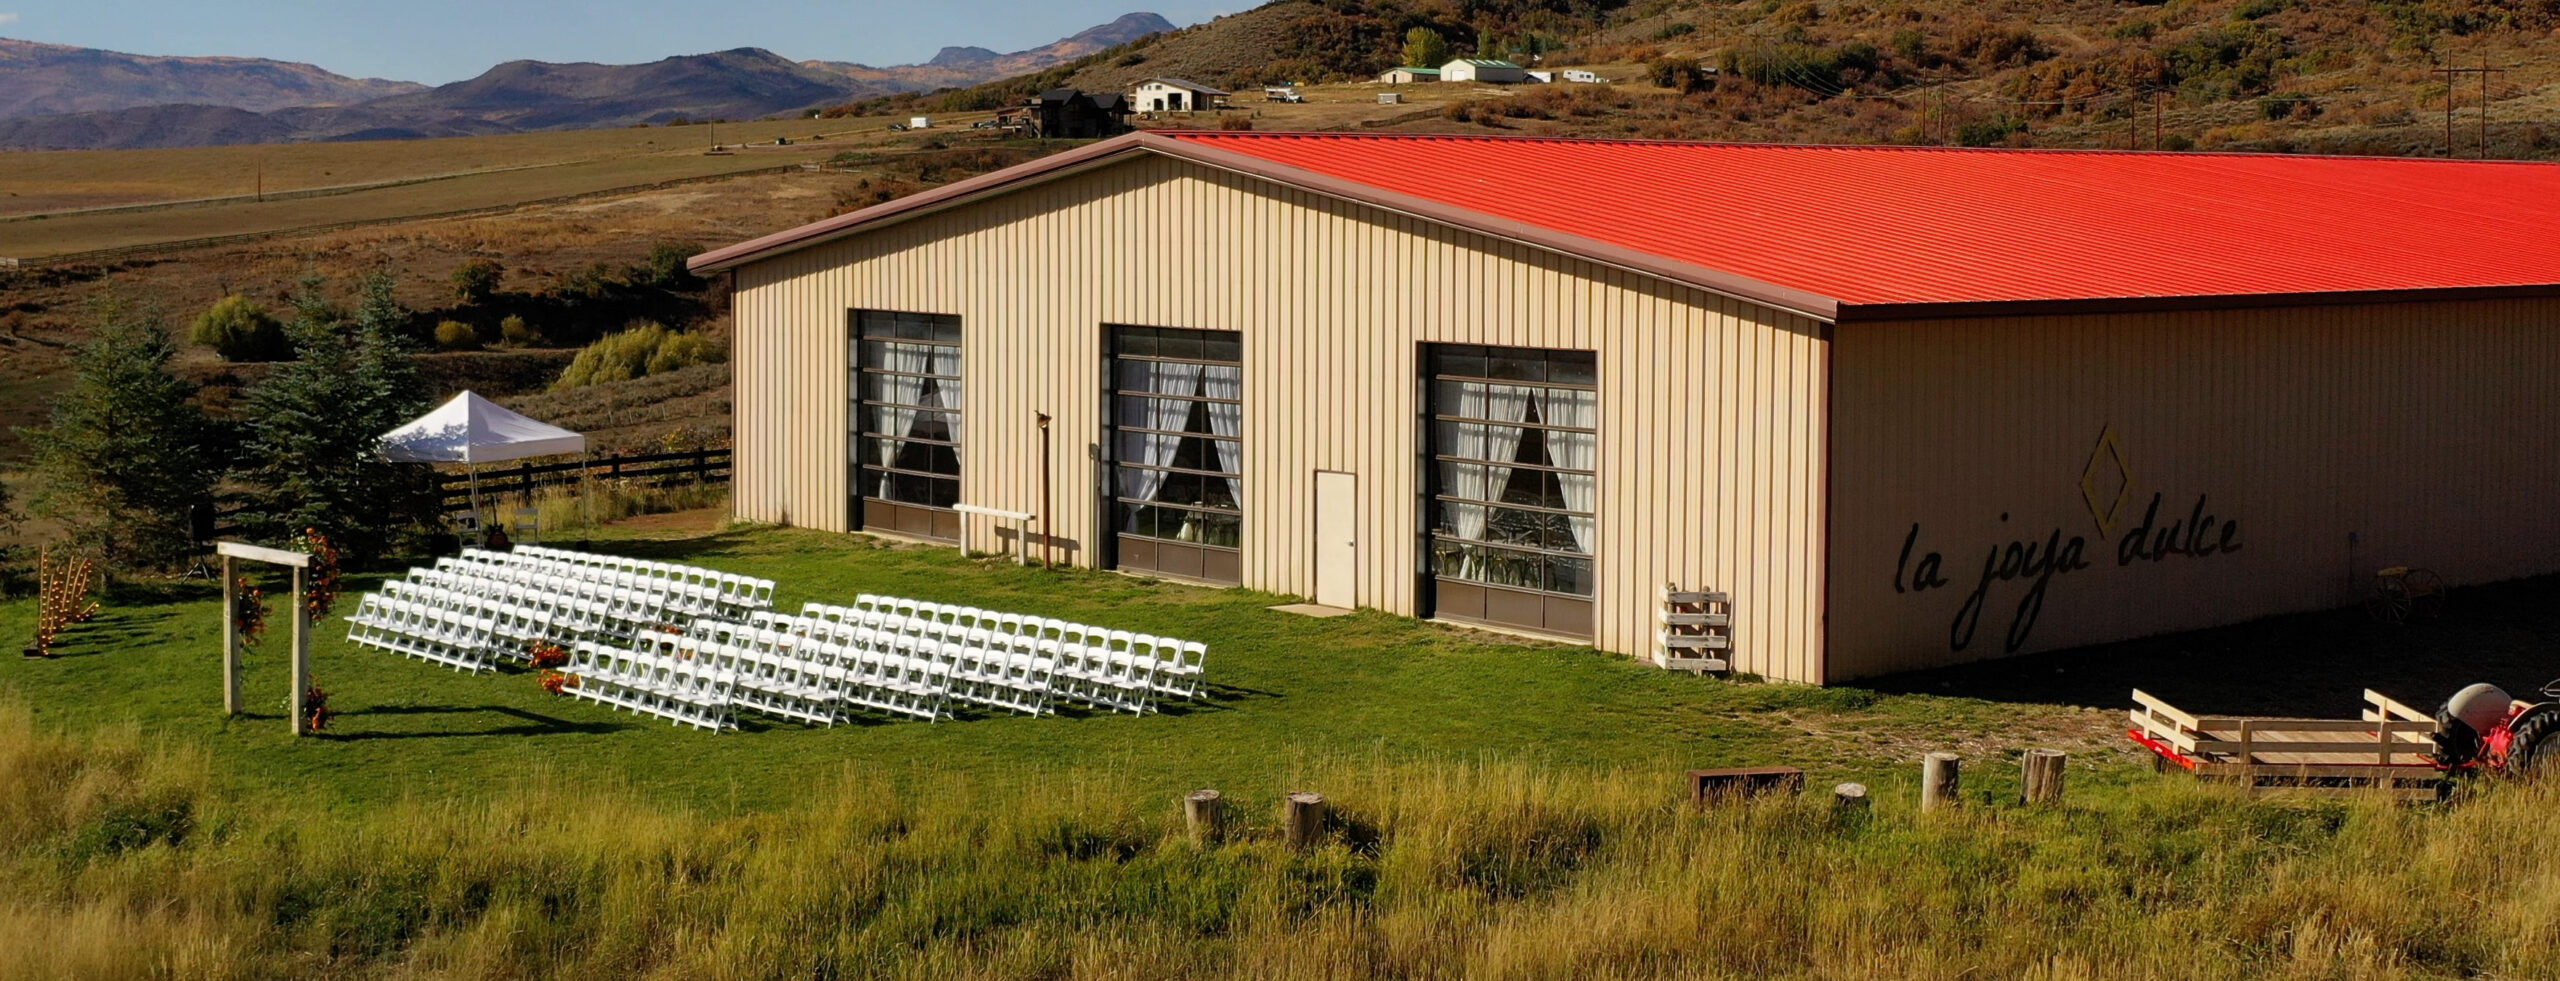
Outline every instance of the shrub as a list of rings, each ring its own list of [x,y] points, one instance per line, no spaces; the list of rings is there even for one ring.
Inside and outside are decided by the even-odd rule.
[[[504,270],[497,262],[484,258],[473,258],[459,265],[452,273],[450,279],[458,303],[467,306],[485,302],[497,292],[503,280]]]
[[[522,316],[511,314],[502,319],[500,323],[500,340],[507,345],[524,347],[542,345],[547,339],[538,329],[531,327]]]
[[[1648,78],[1656,85],[1686,94],[1712,89],[1715,83],[1715,75],[1705,70],[1696,60],[1676,57],[1663,57],[1655,60],[1648,65]]]
[[[283,360],[291,356],[291,345],[280,323],[246,298],[237,294],[223,297],[198,317],[193,326],[192,337],[198,343],[212,347],[224,360],[232,362],[263,362]]]
[[[1218,128],[1223,131],[1251,131],[1254,127],[1253,121],[1250,117],[1240,116],[1222,116],[1218,123]]]
[[[2311,119],[2320,114],[2321,108],[2318,102],[2307,96],[2296,94],[2262,96],[2257,102],[2257,107],[2262,117],[2268,120]]]
[[[583,348],[552,387],[554,391],[638,378],[704,363],[716,363],[725,359],[712,343],[700,334],[673,330],[652,321],[640,321],[625,330],[601,339]]]
[[[479,349],[481,340],[476,329],[470,324],[454,320],[444,320],[437,325],[434,332],[435,341],[439,349],[450,351],[462,351]]]
[[[692,273],[686,264],[689,259],[704,250],[698,244],[689,242],[662,242],[655,245],[640,264],[632,268],[628,280],[634,285],[670,290],[687,291],[700,288],[703,281]]]
[[[1970,147],[1986,147],[2002,145],[2013,134],[2026,131],[2026,122],[2003,114],[1989,119],[1965,123],[1957,129],[1956,138],[1958,145]]]
[[[561,294],[589,299],[599,299],[611,294],[622,282],[623,271],[607,263],[597,262],[564,277],[558,289]]]
[[[1694,32],[1698,29],[1695,24],[1687,22],[1676,22],[1659,27],[1652,35],[1654,40],[1667,40],[1684,36]]]

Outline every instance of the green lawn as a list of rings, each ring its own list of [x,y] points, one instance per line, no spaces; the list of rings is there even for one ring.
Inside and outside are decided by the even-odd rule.
[[[746,715],[744,731],[709,734],[543,692],[520,668],[474,677],[346,643],[341,621],[316,626],[313,673],[339,714],[321,738],[290,739],[281,709],[288,686],[280,631],[246,659],[242,718],[220,714],[217,599],[201,581],[119,601],[70,634],[62,658],[0,661],[0,685],[30,702],[40,725],[80,728],[125,724],[206,750],[223,785],[345,805],[472,795],[542,773],[620,783],[673,805],[759,811],[788,803],[815,779],[852,771],[901,783],[929,773],[1013,786],[1072,771],[1109,771],[1150,796],[1210,785],[1254,795],[1278,792],[1296,769],[1354,758],[1506,759],[1574,768],[1660,770],[1667,788],[1686,767],[1784,763],[1803,766],[1818,779],[1894,780],[1925,748],[1957,748],[1990,762],[2029,745],[2070,745],[2082,760],[2127,758],[2105,738],[2113,716],[2052,706],[1696,679],[1581,648],[1524,642],[1371,612],[1323,620],[1266,610],[1290,598],[1248,591],[1205,589],[1099,572],[1031,570],[938,548],[883,546],[862,537],[783,529],[737,529],[653,537],[627,531],[598,547],[775,578],[780,608],[876,592],[1048,615],[1207,642],[1211,699],[1160,715],[969,716],[939,724],[881,720],[823,729]],[[29,635],[33,603],[0,603],[0,635]]]

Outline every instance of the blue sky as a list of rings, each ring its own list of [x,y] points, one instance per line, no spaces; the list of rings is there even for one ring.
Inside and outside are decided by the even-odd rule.
[[[429,0],[281,0],[251,4],[181,0],[0,0],[0,37],[159,55],[235,55],[314,63],[333,72],[440,84],[473,76],[500,62],[518,59],[623,63],[746,46],[763,47],[790,58],[897,64],[925,61],[944,45],[973,45],[1008,51],[1037,46],[1135,10],[1153,10],[1180,26],[1253,5],[1260,0],[941,0],[902,3],[757,0],[617,0]]]

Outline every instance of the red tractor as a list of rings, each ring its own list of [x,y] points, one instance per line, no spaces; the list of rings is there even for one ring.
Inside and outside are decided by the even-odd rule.
[[[2514,776],[2560,774],[2560,700],[2560,680],[2540,688],[2545,701],[2531,702],[2511,698],[2506,692],[2488,683],[2470,685],[2455,694],[2436,714],[2435,763],[2448,771],[2484,771]]]

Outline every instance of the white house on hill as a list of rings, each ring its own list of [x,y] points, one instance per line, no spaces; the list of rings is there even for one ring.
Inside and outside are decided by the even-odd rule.
[[[1138,111],[1167,111],[1182,112],[1213,109],[1218,99],[1228,96],[1228,92],[1180,79],[1164,78],[1149,78],[1135,87],[1129,97],[1132,108]]]

